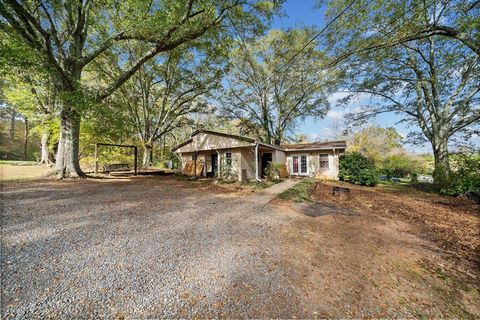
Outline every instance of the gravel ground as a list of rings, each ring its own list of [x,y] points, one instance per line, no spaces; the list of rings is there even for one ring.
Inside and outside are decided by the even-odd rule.
[[[83,181],[26,183],[6,186],[3,191],[4,211],[2,226],[2,318],[7,318],[168,317],[269,317],[306,316],[290,279],[296,272],[285,266],[277,269],[280,259],[277,243],[276,231],[284,222],[272,210],[250,197],[218,193],[188,187],[188,182],[179,182],[171,178],[139,178],[133,181]]]
[[[430,240],[419,223],[401,218],[395,210],[407,210],[405,195],[385,197],[390,214],[360,206],[351,215],[330,205],[327,214],[311,217],[302,206],[272,198],[284,188],[295,184],[295,179],[254,194],[204,182],[179,181],[172,177],[139,177],[96,180],[9,183],[2,189],[1,318],[66,318],[293,318],[447,318],[480,319],[480,288],[476,277],[469,282],[455,272],[455,263],[444,258],[446,250]],[[320,203],[329,203],[328,193],[315,195]],[[368,207],[370,199],[367,195],[360,204]]]

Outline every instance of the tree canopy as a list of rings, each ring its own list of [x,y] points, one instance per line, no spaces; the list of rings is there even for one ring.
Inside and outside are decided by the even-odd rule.
[[[351,98],[359,94],[369,94],[373,99],[358,110],[348,116],[351,121],[358,124],[382,113],[395,113],[401,116],[402,121],[420,129],[421,135],[416,134],[414,129],[410,137],[415,137],[417,142],[429,141],[432,146],[437,171],[449,172],[448,153],[448,142],[451,137],[469,128],[480,120],[480,68],[479,61],[480,57],[470,42],[478,43],[479,20],[474,18],[478,10],[478,3],[435,1],[403,1],[376,1],[370,6],[362,2],[356,4],[358,12],[347,21],[345,17],[342,25],[330,31],[329,40],[339,55],[346,59],[341,63],[344,73],[343,89],[350,94],[343,102],[348,103]],[[447,36],[434,32],[428,33],[424,30],[440,30],[447,25],[456,29],[462,37]],[[339,5],[334,1],[331,5]]]
[[[55,89],[62,100],[61,107],[61,131],[56,163],[59,174],[74,177],[84,175],[79,165],[79,148],[80,126],[82,112],[94,102],[99,102],[112,94],[138,71],[147,62],[162,52],[168,52],[184,44],[201,39],[205,41],[213,40],[227,44],[231,35],[231,23],[239,22],[253,30],[262,30],[263,18],[267,18],[274,9],[273,3],[269,1],[211,0],[167,1],[104,1],[100,2],[87,0],[75,1],[63,1],[53,0],[40,2],[8,0],[0,4],[1,28],[9,32],[14,31],[18,35],[22,45],[26,45],[36,53],[44,66],[52,73]],[[88,86],[85,82],[84,69],[110,51],[119,48],[113,44],[130,41],[142,43],[142,51],[129,67],[99,88]],[[129,53],[124,51],[113,51],[119,56],[128,59]]]
[[[251,129],[256,130],[254,124],[258,124],[255,134],[267,143],[278,144],[285,138],[287,133],[293,130],[299,122],[309,116],[320,118],[325,115],[329,107],[327,96],[334,82],[334,73],[328,74],[322,70],[322,65],[324,54],[316,49],[314,45],[302,50],[303,45],[314,35],[310,29],[285,31],[272,30],[264,37],[253,43],[242,42],[231,54],[231,71],[227,78],[228,83],[225,90],[225,96],[222,102],[224,111],[228,116],[249,122]]]

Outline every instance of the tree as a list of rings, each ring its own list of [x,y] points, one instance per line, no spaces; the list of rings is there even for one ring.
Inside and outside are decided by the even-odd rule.
[[[28,147],[29,137],[29,129],[30,118],[34,116],[34,110],[36,105],[36,101],[34,96],[27,86],[18,82],[18,77],[17,79],[13,79],[7,82],[7,86],[3,89],[4,91],[5,98],[9,105],[13,107],[14,112],[23,118],[24,122],[23,156],[23,160],[27,160]]]
[[[222,101],[224,113],[231,117],[258,124],[261,129],[255,133],[267,143],[279,145],[289,131],[293,130],[297,124],[308,116],[323,117],[328,110],[328,102],[326,96],[333,82],[332,76],[320,71],[323,54],[315,48],[315,43],[305,49],[299,54],[303,46],[312,36],[312,32],[308,30],[291,30],[286,32],[278,30],[272,30],[265,37],[254,43],[240,43],[237,49],[231,53],[232,65],[232,70],[228,76],[228,84],[226,90],[226,100]]]
[[[358,152],[377,163],[379,163],[381,159],[388,155],[404,151],[402,145],[403,141],[402,137],[398,133],[395,128],[384,128],[377,126],[370,126],[364,128],[358,132],[353,133],[352,138],[348,145],[348,151],[353,152]]]
[[[143,166],[147,167],[152,162],[153,144],[175,129],[194,124],[190,114],[207,112],[206,99],[213,89],[219,86],[223,71],[221,60],[218,52],[200,54],[197,48],[194,53],[190,48],[181,47],[161,55],[142,66],[139,70],[111,99],[113,103],[126,106],[129,120],[133,123],[136,133],[140,140],[144,151],[143,158]],[[117,61],[116,73],[120,72],[122,63]]]
[[[41,139],[40,154],[40,165],[50,165],[48,141],[50,134],[50,125],[57,111],[55,102],[56,96],[54,87],[48,73],[39,71],[35,73],[26,71],[33,66],[23,65],[23,68],[19,66],[11,68],[16,72],[10,72],[4,79],[4,97],[5,103],[9,106],[12,113],[12,122],[14,123],[17,113],[24,118],[25,127],[24,140],[24,158],[27,158],[27,152],[28,138],[30,131],[29,125],[33,127],[33,132],[39,134]],[[35,123],[39,123],[39,128],[34,127]],[[14,134],[14,127],[10,129]]]
[[[462,132],[480,119],[479,97],[480,87],[480,73],[479,56],[461,41],[437,35],[431,35],[389,46],[380,46],[375,50],[358,52],[345,61],[346,78],[343,86],[351,95],[344,100],[345,104],[357,94],[367,94],[374,97],[368,105],[364,105],[359,111],[349,115],[349,120],[354,123],[361,123],[382,113],[392,112],[401,115],[407,124],[417,126],[422,132],[414,137],[430,142],[434,154],[437,177],[449,172],[448,143],[451,137]],[[377,32],[389,37],[389,33],[385,31],[393,18],[399,18],[399,13],[410,5],[415,7],[417,15],[407,17],[410,28],[428,28],[433,22],[437,24],[443,21],[449,21],[445,4],[440,1],[434,1],[432,6],[427,6],[422,2],[395,1],[397,2],[385,2],[393,7],[384,14],[377,13],[369,26],[370,32]],[[360,25],[360,31],[353,33],[349,40],[348,48],[355,44],[361,46],[365,38],[365,25]],[[479,37],[474,32],[470,37]],[[342,30],[338,36],[348,31]],[[405,33],[413,30],[403,29]]]
[[[473,53],[480,56],[480,22],[478,18],[480,11],[480,0],[453,0],[448,1],[442,0],[423,1],[415,0],[358,0],[350,6],[350,10],[338,17],[337,23],[328,30],[328,38],[331,45],[332,52],[336,52],[329,64],[333,66],[353,55],[393,47],[413,41],[425,39],[435,36],[445,37],[462,44]],[[346,7],[350,1],[342,0],[328,1],[327,17],[337,16],[339,10]],[[430,9],[434,14],[423,21],[417,17],[424,18],[430,14],[425,12]],[[321,6],[326,1],[318,1]]]
[[[1,27],[13,31],[20,35],[24,43],[33,49],[51,71],[57,91],[61,100],[61,130],[56,163],[56,167],[61,176],[79,177],[84,175],[79,166],[79,148],[80,126],[82,112],[92,103],[101,101],[113,93],[138,71],[143,64],[162,52],[168,52],[183,44],[202,37],[212,37],[220,41],[228,34],[228,27],[225,23],[227,15],[232,21],[241,21],[250,25],[261,24],[253,13],[269,13],[272,8],[271,2],[228,0],[191,0],[183,2],[164,0],[154,2],[150,1],[106,1],[100,2],[88,0],[66,1],[53,0],[45,1],[24,1],[8,0],[0,3]],[[86,86],[84,74],[85,68],[98,59],[119,41],[136,41],[144,44],[143,54],[132,66],[110,82],[98,89]],[[126,52],[116,52],[120,55]]]

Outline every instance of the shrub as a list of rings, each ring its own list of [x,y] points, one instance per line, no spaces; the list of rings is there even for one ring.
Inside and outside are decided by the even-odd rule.
[[[266,168],[265,167],[265,172],[267,176],[270,180],[279,179],[281,176],[281,171],[280,173],[281,167],[283,165],[279,164],[270,162],[268,162]]]
[[[380,167],[381,165],[380,173],[385,174],[388,178],[395,177],[404,178],[408,176],[412,176],[414,174],[422,173],[426,171],[426,165],[421,161],[417,158],[412,156],[405,153],[395,154],[386,156],[381,162]]]
[[[378,177],[378,173],[372,161],[359,153],[355,152],[342,155],[339,159],[339,176],[340,180],[349,182],[355,184],[369,186],[374,186],[379,183]]]
[[[474,199],[478,199],[480,196],[480,154],[457,154],[450,157],[452,170],[441,179],[436,180],[435,184],[439,184],[440,193],[447,195],[466,195]]]
[[[228,163],[225,161],[224,161],[220,168],[220,174],[221,180],[228,182],[232,182],[236,181],[236,176],[232,166],[232,164]]]

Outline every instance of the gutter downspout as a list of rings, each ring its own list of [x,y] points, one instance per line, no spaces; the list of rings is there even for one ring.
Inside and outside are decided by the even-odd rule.
[[[221,180],[221,153],[217,150],[219,149],[215,149],[215,150],[217,153],[217,179]],[[213,164],[212,165],[213,167]]]
[[[260,181],[259,177],[258,166],[258,147],[259,145],[256,141],[255,144],[255,177],[256,181]]]

